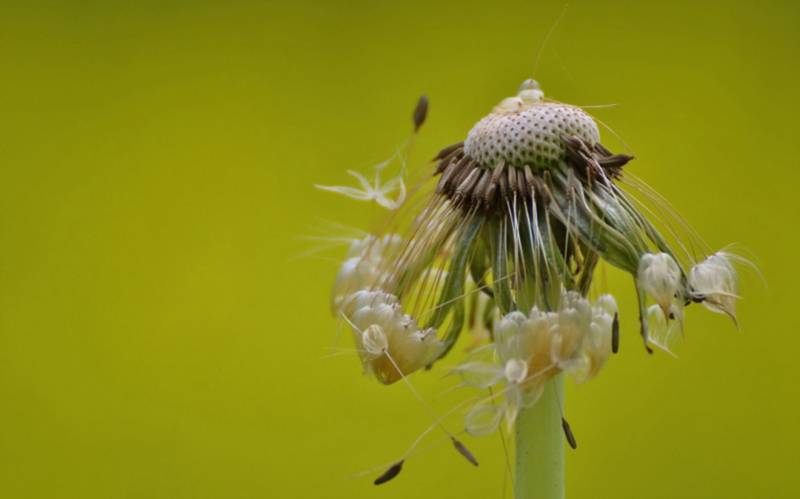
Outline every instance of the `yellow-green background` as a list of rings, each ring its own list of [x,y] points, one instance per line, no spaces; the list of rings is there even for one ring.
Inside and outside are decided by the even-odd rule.
[[[311,188],[313,183],[345,183],[345,168],[367,166],[389,155],[408,134],[410,111],[419,93],[429,94],[432,108],[413,157],[417,168],[440,147],[460,139],[472,124],[531,73],[543,39],[564,5],[560,2],[293,2],[4,2],[0,8],[0,498],[480,498],[502,496],[504,459],[496,436],[468,442],[483,463],[474,470],[446,446],[418,456],[396,481],[379,489],[351,474],[395,458],[429,420],[402,385],[386,388],[363,376],[352,356],[323,359],[337,334],[326,297],[341,249],[321,257],[296,258],[315,244],[301,237],[335,232],[333,222],[364,227],[374,216],[364,206]],[[542,53],[537,75],[549,96],[577,104],[622,104],[594,112],[621,135],[638,157],[629,167],[668,197],[714,248],[734,242],[755,257],[768,283],[744,274],[739,332],[724,318],[691,306],[680,359],[644,354],[637,338],[631,282],[618,276],[610,282],[623,307],[623,348],[596,381],[569,389],[567,408],[581,447],[568,455],[568,490],[571,498],[788,498],[800,495],[798,408],[798,148],[798,66],[800,8],[796,2],[573,2]],[[413,378],[428,398],[453,384],[437,372]],[[605,131],[606,142],[617,150],[622,146]]]

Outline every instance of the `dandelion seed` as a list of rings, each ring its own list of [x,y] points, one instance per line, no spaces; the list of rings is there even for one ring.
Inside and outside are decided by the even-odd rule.
[[[428,109],[428,100],[427,96],[423,95],[419,99],[414,111],[413,115],[414,131],[417,132],[424,123],[427,115]]]
[[[401,460],[393,465],[384,473],[374,480],[374,485],[380,485],[385,483],[395,478],[402,470],[403,465],[404,461]]]
[[[577,442],[572,431],[570,426],[566,419],[562,417],[561,422],[562,420],[562,428],[564,432],[566,438],[569,444],[572,449],[577,449]]]
[[[472,464],[477,467],[479,464],[477,460],[471,452],[466,448],[462,442],[458,440],[454,437],[451,437],[451,440],[456,450],[463,456]]]

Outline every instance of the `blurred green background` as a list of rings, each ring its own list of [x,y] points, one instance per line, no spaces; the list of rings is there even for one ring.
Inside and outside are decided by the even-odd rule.
[[[739,333],[726,319],[692,306],[679,359],[643,353],[636,331],[631,282],[612,273],[610,287],[621,299],[623,348],[594,382],[568,388],[567,411],[581,446],[567,458],[570,498],[787,498],[800,496],[798,408],[797,233],[797,93],[800,5],[796,2],[573,2],[543,50],[543,40],[564,7],[563,2],[297,2],[2,2],[0,17],[0,498],[141,498],[406,497],[467,498],[503,497],[505,458],[497,436],[467,441],[482,465],[473,469],[444,444],[411,460],[399,479],[379,489],[353,473],[393,460],[429,422],[425,412],[400,384],[387,388],[363,376],[353,356],[326,358],[338,330],[328,311],[328,289],[344,249],[303,257],[316,243],[302,237],[338,233],[334,223],[367,227],[379,213],[312,187],[314,183],[343,184],[347,167],[364,169],[387,156],[408,136],[412,106],[422,92],[431,98],[429,119],[417,142],[412,165],[422,169],[438,148],[461,139],[473,123],[535,71],[548,96],[576,104],[621,104],[593,112],[617,131],[638,158],[629,167],[670,199],[714,248],[735,242],[757,261],[768,285],[751,272],[743,275]],[[418,389],[444,410],[458,395],[436,396],[453,383],[436,371],[413,377]],[[624,147],[606,131],[603,139],[615,151]]]

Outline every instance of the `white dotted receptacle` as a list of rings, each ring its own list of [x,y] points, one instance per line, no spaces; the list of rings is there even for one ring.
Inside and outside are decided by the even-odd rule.
[[[535,168],[546,168],[551,167],[564,158],[565,151],[562,139],[563,135],[575,135],[591,146],[599,142],[599,132],[596,124],[590,116],[577,107],[562,104],[548,103],[540,103],[516,111],[492,113],[478,122],[469,133],[464,145],[465,153],[486,168],[493,168],[501,158],[509,165],[520,167],[527,164]]]

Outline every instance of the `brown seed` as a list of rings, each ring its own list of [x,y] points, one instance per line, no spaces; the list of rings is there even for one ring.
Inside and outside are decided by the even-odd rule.
[[[440,193],[444,192],[451,178],[459,168],[459,162],[451,162],[448,166],[444,171],[441,176],[438,183],[436,192]]]
[[[491,178],[491,173],[487,170],[483,170],[482,175],[477,184],[473,192],[473,197],[476,202],[480,203],[485,199],[488,187],[490,186]]]
[[[531,193],[527,186],[523,171],[521,170],[517,172],[516,178],[517,184],[516,190],[520,193],[521,196],[525,197],[529,197]]]
[[[543,172],[543,181],[540,182],[536,189],[539,194],[541,199],[545,206],[550,204],[554,197],[549,186],[553,185],[552,184],[552,177],[548,169]]]
[[[471,171],[469,167],[469,158],[465,157],[467,161],[465,162],[460,162],[456,165],[456,169],[443,186],[443,192],[449,196],[454,196],[456,189]],[[441,180],[445,180],[443,176]]]
[[[566,146],[571,150],[576,151],[581,148],[582,142],[579,138],[573,135],[562,135],[562,139]]]
[[[404,460],[401,460],[393,465],[384,473],[374,480],[374,485],[380,485],[389,481],[396,477],[400,472],[404,463]]]
[[[569,444],[572,449],[577,449],[577,443],[573,433],[569,424],[566,419],[562,417],[562,427],[565,434],[567,440]]]
[[[419,98],[413,114],[414,131],[417,132],[424,122],[426,118],[427,114],[428,106],[428,100],[427,96],[423,95]]]
[[[615,169],[620,168],[635,158],[629,155],[621,154],[617,154],[608,157],[599,159],[598,163],[605,168],[611,168]]]
[[[511,189],[513,192],[517,192],[517,169],[516,167],[512,167],[508,169],[508,177],[509,185]]]
[[[438,160],[443,159],[447,156],[453,152],[462,148],[464,144],[463,141],[458,143],[448,146],[444,148],[438,153],[436,157],[433,158],[434,161]]]
[[[528,188],[532,194],[535,189],[535,181],[530,165],[525,164],[524,167],[524,175]]]
[[[451,437],[453,444],[457,451],[471,463],[475,466],[477,466],[480,464],[478,462],[471,452],[465,447],[463,443],[458,440],[454,437]]]
[[[492,173],[492,177],[491,179],[493,184],[497,184],[501,175],[503,174],[505,165],[504,161],[500,160],[494,167]]]
[[[448,165],[459,160],[460,160],[463,150],[459,149],[449,152],[445,157],[440,160],[434,175],[442,173]]]
[[[653,350],[648,344],[648,337],[645,320],[640,313],[639,322],[640,320],[640,333],[642,337],[644,346],[648,354],[653,354]]]
[[[483,201],[486,206],[491,206],[492,202],[493,202],[495,193],[497,188],[497,184],[490,181],[489,184],[484,192],[483,196]]]
[[[509,197],[509,189],[508,174],[504,175],[501,175],[498,182],[500,191],[503,199],[507,200]],[[512,168],[514,167],[509,167]]]
[[[594,150],[599,154],[604,157],[608,157],[613,155],[613,153],[606,148],[601,144],[599,142],[594,145]]]
[[[481,174],[481,170],[477,168],[473,168],[466,177],[456,188],[456,196],[464,196],[471,195],[473,187],[477,182]]]
[[[612,324],[612,335],[611,340],[612,352],[616,354],[619,350],[619,322],[618,313],[615,313]]]

